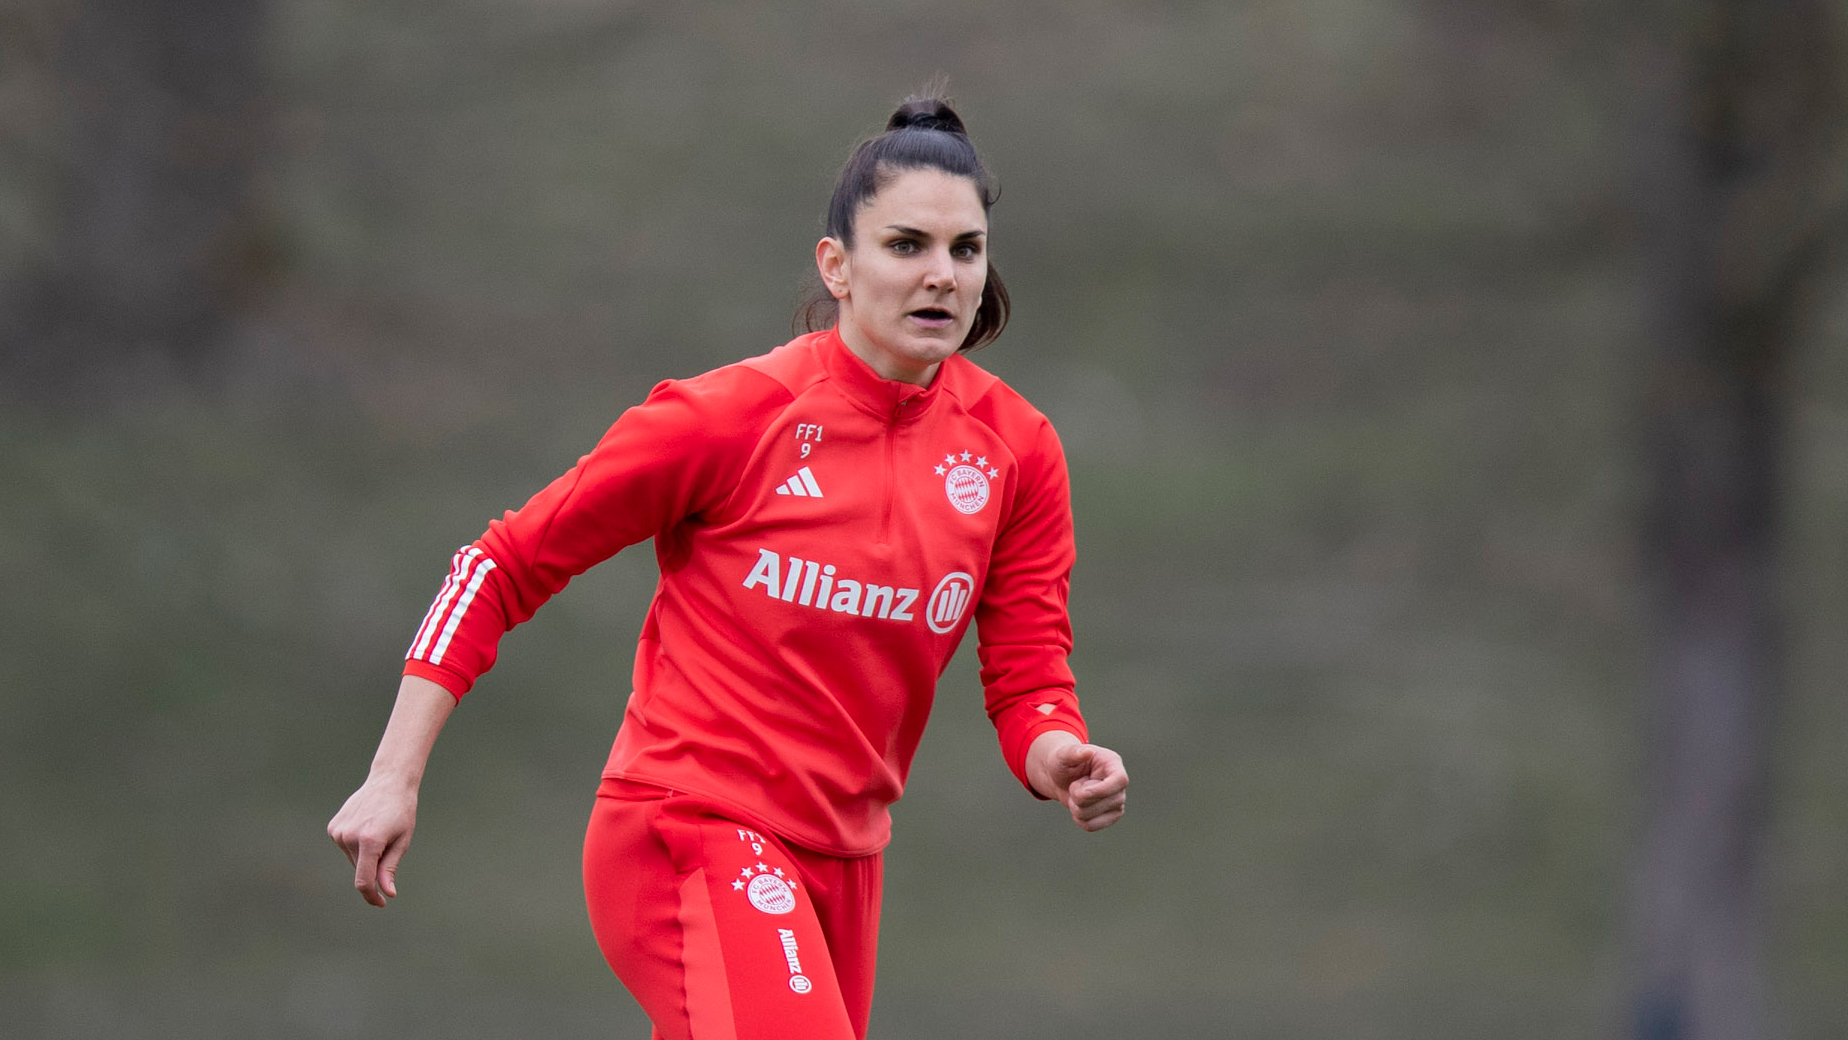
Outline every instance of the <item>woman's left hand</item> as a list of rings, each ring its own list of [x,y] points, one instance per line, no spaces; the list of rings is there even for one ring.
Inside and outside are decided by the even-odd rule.
[[[1025,765],[1028,780],[1038,792],[1065,805],[1078,826],[1093,833],[1112,824],[1124,815],[1129,778],[1120,756],[1110,749],[1081,742],[1071,733],[1055,730],[1038,735],[1029,748]]]

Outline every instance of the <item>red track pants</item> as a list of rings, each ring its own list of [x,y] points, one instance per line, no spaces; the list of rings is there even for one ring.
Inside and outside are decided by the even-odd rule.
[[[882,874],[881,855],[842,859],[786,844],[760,828],[737,822],[704,800],[622,780],[604,779],[585,835],[585,889],[591,925],[606,959],[654,1023],[653,1040],[864,1040],[870,1010]]]

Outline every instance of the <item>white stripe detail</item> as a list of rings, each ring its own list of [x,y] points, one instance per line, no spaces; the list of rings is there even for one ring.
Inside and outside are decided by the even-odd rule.
[[[446,624],[429,660],[430,665],[440,665],[450,640],[488,573],[496,568],[495,561],[482,556],[467,587]]]
[[[460,580],[476,556],[480,555],[480,548],[465,545],[452,557],[452,566],[415,636],[406,657],[421,659],[426,651],[450,603],[458,591]]]
[[[452,559],[452,566],[439,587],[438,595],[427,610],[414,635],[412,642],[405,652],[405,658],[414,657],[418,644],[423,641],[426,632],[431,625],[436,612],[436,602],[440,600],[452,582],[462,554],[458,552]]]
[[[780,495],[792,495],[800,497],[823,497],[823,493],[809,467],[804,466],[794,475],[777,488],[776,493]]]

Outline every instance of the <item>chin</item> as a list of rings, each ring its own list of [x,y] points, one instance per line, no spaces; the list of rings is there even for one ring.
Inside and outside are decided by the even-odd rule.
[[[956,353],[956,346],[960,343],[960,339],[955,343],[941,343],[933,342],[906,350],[906,355],[913,360],[921,363],[932,364],[940,363]]]
[[[902,339],[904,353],[915,357],[939,361],[955,353],[967,335],[968,330],[963,328],[941,330],[938,334],[920,335],[914,332]]]

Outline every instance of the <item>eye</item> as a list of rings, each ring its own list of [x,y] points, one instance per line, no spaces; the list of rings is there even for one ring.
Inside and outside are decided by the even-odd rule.
[[[910,239],[898,239],[893,241],[890,245],[891,250],[898,255],[910,255],[916,252],[918,248],[917,243]]]
[[[972,260],[978,257],[981,251],[979,244],[974,242],[962,242],[953,246],[951,252],[955,258],[963,260]]]

